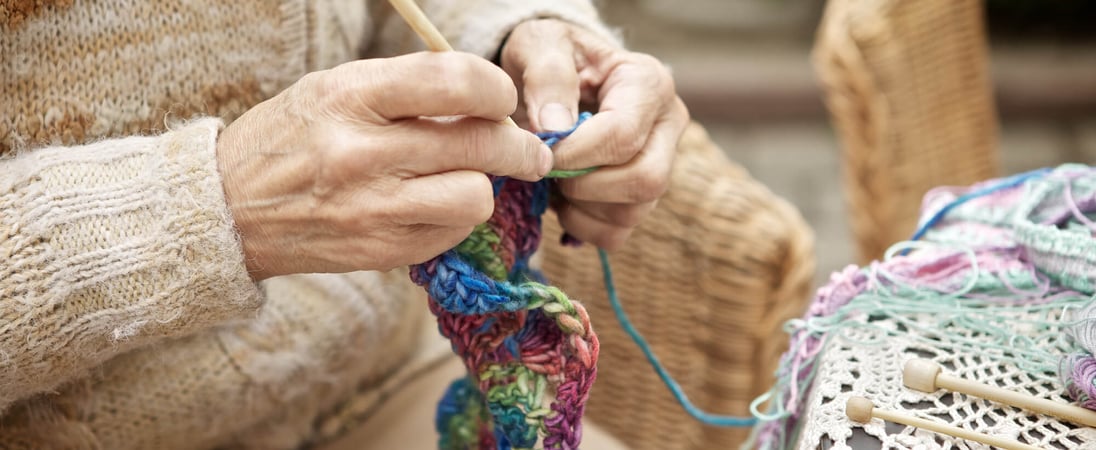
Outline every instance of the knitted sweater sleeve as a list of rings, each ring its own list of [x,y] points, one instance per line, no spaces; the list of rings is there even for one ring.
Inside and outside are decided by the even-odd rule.
[[[216,119],[201,119],[157,136],[106,140],[78,147],[47,147],[0,160],[0,411],[18,399],[50,390],[118,354],[166,338],[190,334],[210,326],[253,316],[261,303],[261,294],[247,273],[240,244],[226,206],[215,156],[215,141],[221,122]]]

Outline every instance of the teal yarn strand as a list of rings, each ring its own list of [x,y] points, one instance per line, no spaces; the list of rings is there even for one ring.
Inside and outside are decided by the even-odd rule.
[[[755,417],[745,417],[718,415],[708,413],[695,406],[688,398],[680,386],[662,365],[647,342],[631,322],[620,303],[613,280],[609,259],[605,250],[599,248],[598,253],[603,273],[603,278],[610,304],[620,325],[642,352],[661,380],[684,410],[695,419],[707,425],[722,427],[753,427],[758,421]]]
[[[946,205],[931,216],[922,224],[918,228],[910,239],[912,241],[917,241],[923,237],[927,231],[931,229],[939,223],[953,209],[973,199],[989,195],[1007,189],[1021,185],[1031,180],[1039,178],[1048,174],[1052,171],[1049,167],[1022,173],[1003,179],[992,185],[966,193]],[[905,249],[902,254],[907,254],[910,249]]]
[[[661,363],[645,339],[630,321],[621,304],[613,281],[612,272],[607,253],[599,248],[598,250],[606,291],[615,316],[623,329],[643,353],[648,362],[671,393],[675,399],[690,416],[704,424],[722,427],[751,427],[757,423],[757,419],[753,417],[744,417],[717,415],[708,413],[695,406],[688,398],[682,389]],[[588,174],[598,169],[596,167],[574,170],[552,170],[545,178],[570,178]],[[551,133],[537,134],[548,143],[550,139],[559,139]],[[585,112],[580,115],[578,122],[580,124],[592,116]]]

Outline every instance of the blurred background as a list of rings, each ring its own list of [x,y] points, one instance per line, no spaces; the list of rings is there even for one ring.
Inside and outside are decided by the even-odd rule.
[[[842,166],[840,140],[826,108],[811,53],[825,4],[818,0],[606,0],[602,6],[607,22],[619,28],[629,47],[657,56],[673,68],[678,88],[696,120],[703,124],[730,158],[779,195],[795,204],[815,231],[818,262],[816,282],[824,281],[832,271],[858,261],[841,182]],[[1006,174],[1068,162],[1096,162],[1096,2],[1081,0],[988,0],[985,5],[985,23],[988,28],[990,72],[999,126],[999,170]]]

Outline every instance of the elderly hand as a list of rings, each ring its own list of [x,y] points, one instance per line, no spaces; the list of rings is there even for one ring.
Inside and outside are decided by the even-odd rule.
[[[254,107],[226,128],[218,139],[217,152],[227,200],[242,241],[248,268],[256,281],[281,274],[386,269],[424,261],[458,244],[493,213],[493,189],[485,173],[536,181],[551,169],[552,152],[530,132],[499,123],[516,109],[518,98],[513,82],[501,69],[484,60],[464,53],[419,53],[395,58],[358,61],[306,76],[277,96]]]
[[[555,148],[555,168],[572,170],[598,166],[598,170],[589,174],[560,181],[560,187],[565,201],[555,206],[562,226],[575,237],[609,250],[619,247],[667,189],[677,144],[689,120],[688,110],[676,95],[670,72],[652,56],[627,51],[583,28],[558,20],[536,20],[523,23],[514,29],[501,52],[501,65],[522,91],[529,122],[538,131],[569,129],[576,120],[580,102],[597,105],[597,114]]]

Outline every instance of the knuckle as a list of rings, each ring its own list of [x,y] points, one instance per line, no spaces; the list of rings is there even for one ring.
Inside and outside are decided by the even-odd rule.
[[[645,140],[645,135],[641,132],[637,123],[629,121],[618,124],[611,133],[607,144],[608,157],[613,164],[622,164],[631,160],[640,150]]]
[[[328,232],[339,235],[353,235],[358,234],[365,229],[364,225],[365,221],[359,216],[359,211],[355,208],[337,208],[336,210],[329,213],[323,221],[328,224]]]
[[[691,113],[688,108],[683,101],[679,96],[675,95],[672,109],[681,119],[681,123],[687,123],[692,120]]]
[[[493,213],[494,206],[492,200],[488,198],[488,201],[480,201],[470,204],[468,209],[469,213],[470,223],[477,224],[488,222]]]
[[[494,211],[494,205],[493,188],[490,181],[486,176],[478,175],[468,177],[463,188],[463,192],[462,199],[456,207],[459,208],[459,216],[466,219],[461,221],[461,225],[475,225],[485,222],[490,218]]]
[[[662,171],[644,170],[629,178],[628,185],[625,191],[626,195],[628,201],[640,203],[644,203],[656,201],[664,195],[668,188],[668,175],[662,173]]]
[[[661,67],[660,72],[661,76],[659,78],[656,90],[656,94],[661,98],[669,98],[674,96],[676,91],[676,86],[671,74],[665,67]]]
[[[306,74],[295,84],[305,89],[307,95],[326,97],[336,93],[338,85],[336,81],[342,77],[337,75],[337,71],[321,71],[311,72]]]
[[[458,98],[469,98],[475,94],[477,77],[481,79],[483,71],[477,69],[477,61],[465,55],[455,52],[446,52],[438,55],[437,64],[434,72],[438,82],[434,83],[438,88],[446,90],[450,96]]]
[[[646,215],[642,208],[638,207],[628,207],[624,208],[621,208],[612,215],[613,224],[621,227],[632,228],[638,226]]]
[[[460,133],[459,145],[461,146],[460,152],[464,156],[467,167],[480,171],[484,170],[491,157],[489,153],[494,140],[490,132],[482,127],[470,126],[463,128]]]
[[[524,35],[522,34],[512,34],[509,41],[507,43],[502,49],[500,56],[500,61],[505,68],[514,64],[519,64],[523,63],[522,52],[523,48],[522,47]],[[508,72],[511,69],[507,68]]]
[[[467,226],[458,226],[447,229],[448,233],[442,234],[440,239],[440,251],[431,252],[435,254],[439,254],[459,244],[473,233],[475,227],[472,224]]]
[[[519,159],[519,165],[517,166],[522,174],[527,174],[534,175],[538,173],[541,163],[540,156],[544,145],[539,139],[532,135],[523,136],[523,144],[517,156]]]
[[[523,75],[523,80],[526,84],[560,82],[568,81],[572,78],[577,77],[573,64],[566,60],[560,57],[545,57],[537,60],[529,65]]]
[[[362,151],[363,145],[362,136],[338,126],[320,126],[314,128],[310,136],[315,160],[318,164],[319,170],[316,179],[336,182],[355,175],[354,170],[361,167],[373,167],[379,164],[380,156],[378,152],[368,151]]]
[[[318,106],[323,109],[329,109],[340,97],[339,92],[340,88],[339,81],[341,77],[337,75],[337,68],[329,71],[308,72],[284,92],[290,104],[306,108],[312,105]]]
[[[631,234],[631,229],[615,227],[611,227],[599,233],[596,244],[608,250],[615,250],[620,248],[627,240]]]
[[[664,71],[664,66],[658,59],[651,55],[646,53],[632,53],[635,63],[644,66],[658,68]]]
[[[424,82],[419,84],[420,88],[428,90],[431,97],[442,98],[446,95],[460,95],[467,92],[467,83],[468,73],[467,64],[460,55],[453,52],[442,52],[425,54],[418,68],[418,72],[424,76]]]
[[[564,197],[577,200],[583,200],[583,191],[581,188],[581,184],[579,179],[561,179],[557,181],[557,186],[560,192]]]
[[[407,264],[414,263],[413,261],[416,257],[401,252],[399,248],[394,248],[390,245],[384,245],[385,248],[368,261],[367,267],[373,268],[380,271],[388,271]]]
[[[670,97],[675,91],[675,86],[672,71],[668,66],[653,56],[646,54],[635,54],[634,64],[644,68],[651,76],[644,77],[651,85],[653,93],[662,98]]]

